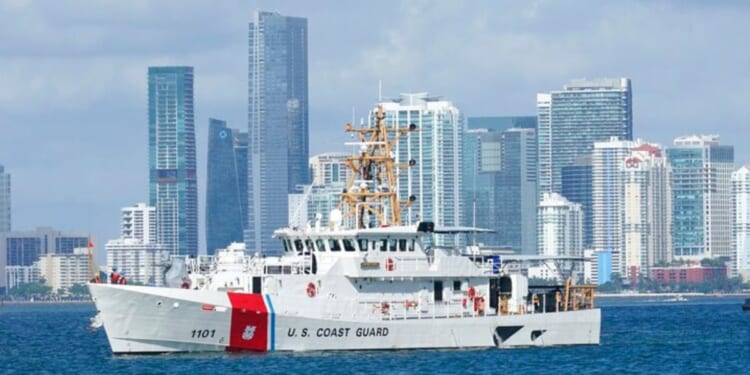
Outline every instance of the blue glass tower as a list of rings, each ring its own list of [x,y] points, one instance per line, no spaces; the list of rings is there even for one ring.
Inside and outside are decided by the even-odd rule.
[[[509,247],[522,254],[537,254],[536,232],[537,197],[536,186],[536,137],[534,128],[511,128],[500,131],[492,131],[488,129],[467,129],[463,141],[464,158],[462,162],[462,171],[464,186],[462,194],[463,204],[462,220],[464,224],[491,229],[496,233],[477,234],[476,240],[484,245]]]
[[[228,128],[225,121],[214,119],[209,119],[209,132],[206,197],[206,232],[207,252],[210,256],[218,249],[224,248],[233,242],[242,242],[247,219],[247,133]]]
[[[307,20],[303,18],[288,17],[269,12],[256,12],[254,22],[249,23],[248,130],[249,141],[248,150],[248,223],[244,236],[248,251],[261,252],[281,252],[281,243],[271,238],[273,231],[288,224],[288,193],[297,191],[298,186],[309,183],[308,89],[307,46]]]
[[[554,91],[537,95],[538,124],[538,138],[539,192],[561,192],[561,168],[573,164],[577,158],[592,153],[594,143],[608,140],[612,137],[617,137],[621,140],[632,140],[632,95],[630,79],[625,78],[620,79],[576,80],[565,86],[564,90]]]
[[[672,170],[671,184],[672,182],[673,257],[680,259],[698,261],[704,258],[725,257],[731,260],[733,256],[732,240],[733,212],[731,190],[731,177],[734,167],[734,146],[720,145],[718,136],[686,136],[675,139],[674,145],[666,150],[668,162]]]
[[[574,164],[562,167],[561,172],[561,194],[570,201],[576,203],[581,204],[584,216],[583,225],[584,237],[583,235],[584,248],[591,248],[593,245],[593,208],[592,175],[592,166],[591,155],[577,158]]]
[[[193,96],[193,67],[148,67],[149,115],[149,205],[156,207],[157,221],[157,239],[171,254],[196,255],[198,251],[198,211]]]

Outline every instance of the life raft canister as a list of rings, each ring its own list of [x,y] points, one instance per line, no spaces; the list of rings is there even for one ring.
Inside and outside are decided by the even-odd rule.
[[[393,259],[391,258],[387,258],[385,266],[387,271],[393,271],[395,268],[395,263]]]
[[[476,295],[476,289],[473,287],[471,287],[468,289],[467,296],[469,299],[473,299]]]
[[[315,297],[317,290],[316,292],[316,287],[314,283],[310,282],[307,285],[306,289],[306,293],[308,296],[309,297]]]

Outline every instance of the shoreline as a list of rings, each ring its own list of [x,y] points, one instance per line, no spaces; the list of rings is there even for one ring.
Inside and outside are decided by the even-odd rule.
[[[689,297],[737,297],[750,296],[750,292],[726,293],[714,293],[686,292],[682,293],[676,292],[667,292],[663,293],[595,293],[595,298],[619,298],[621,297],[626,298],[649,297],[674,297],[678,296]]]
[[[21,301],[1,300],[0,302],[0,306],[9,305],[27,305],[48,304],[93,304],[93,300],[49,300],[31,301],[27,300]]]

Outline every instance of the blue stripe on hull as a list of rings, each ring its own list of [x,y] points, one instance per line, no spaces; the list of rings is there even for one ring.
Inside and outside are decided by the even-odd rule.
[[[269,351],[275,351],[275,313],[271,299],[270,295],[266,294],[265,297],[268,309],[270,316],[270,346]]]

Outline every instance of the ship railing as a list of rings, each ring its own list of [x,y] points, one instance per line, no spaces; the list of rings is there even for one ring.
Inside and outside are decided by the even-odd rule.
[[[420,303],[418,299],[401,299],[397,300],[387,299],[372,299],[353,302],[349,301],[330,301],[326,303],[323,317],[330,319],[351,319],[375,321],[384,320],[396,320],[458,318],[472,318],[492,315],[492,311],[474,309],[471,304],[464,306],[461,300],[449,301]]]

